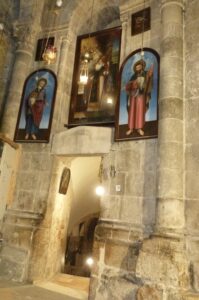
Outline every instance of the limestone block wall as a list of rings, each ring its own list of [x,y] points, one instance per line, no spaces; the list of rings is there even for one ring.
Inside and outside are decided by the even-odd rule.
[[[29,74],[39,68],[49,68],[53,70],[57,76],[58,82],[58,86],[54,112],[51,133],[50,144],[21,144],[22,152],[17,177],[14,200],[11,208],[18,217],[17,231],[23,221],[24,217],[23,212],[30,211],[30,215],[43,216],[47,213],[48,225],[46,229],[42,222],[40,230],[37,230],[34,225],[29,227],[30,250],[24,252],[23,241],[21,234],[18,240],[13,240],[11,228],[7,221],[10,218],[5,218],[3,229],[5,247],[10,245],[13,246],[16,241],[16,248],[12,248],[13,258],[18,252],[23,254],[21,259],[16,267],[16,272],[7,275],[17,280],[18,276],[22,281],[28,276],[32,277],[44,276],[44,272],[40,268],[36,268],[37,264],[29,261],[30,256],[33,262],[37,261],[40,251],[44,247],[43,252],[45,257],[51,254],[50,249],[54,253],[54,242],[49,246],[50,235],[56,235],[55,239],[58,238],[57,232],[62,235],[60,227],[60,217],[54,206],[51,205],[49,194],[51,191],[51,181],[54,177],[52,169],[53,163],[53,157],[51,154],[51,148],[52,138],[54,134],[64,129],[64,125],[67,121],[69,106],[73,67],[75,53],[76,37],[77,34],[88,32],[88,16],[84,1],[79,2],[80,4],[73,2],[69,3],[69,8],[66,8],[66,3],[63,4],[63,15],[58,19],[51,33],[55,36],[56,45],[58,49],[58,54],[56,63],[50,66],[46,66],[43,62],[35,62],[34,59],[37,39],[49,35],[49,29],[43,17],[44,12],[50,13],[46,9],[50,4],[52,5],[51,1],[33,1],[30,3],[21,3],[19,18],[15,25],[14,31],[16,39],[16,48],[15,59],[9,91],[7,98],[8,99],[4,116],[2,129],[11,139],[14,134],[24,81]],[[97,15],[96,22],[99,30],[106,26],[109,21],[103,19],[97,23]],[[46,266],[48,276],[61,267]],[[32,254],[31,250],[34,233],[36,232],[34,242],[41,246],[35,247]],[[9,262],[11,257],[6,257],[6,250],[2,262]],[[28,260],[33,268],[30,272],[27,269]],[[51,227],[53,220],[57,225],[55,232],[53,226],[51,231]],[[84,32],[81,31],[83,22],[85,22]],[[70,16],[71,28],[67,24]],[[20,270],[23,270],[23,276],[19,276]],[[45,266],[45,258],[40,265]],[[52,19],[48,25],[52,27]],[[56,264],[56,254],[53,255]],[[77,6],[77,11],[73,13],[73,11]],[[85,10],[80,10],[82,6]],[[31,224],[32,217],[29,220]]]
[[[1,198],[0,205],[0,224],[2,224],[3,219],[6,208],[7,207],[11,206],[13,201],[16,179],[16,172],[17,172],[20,155],[20,149],[15,149],[10,146],[11,145],[4,144],[2,158],[1,156],[0,169],[0,200]]]
[[[105,157],[104,162],[105,173],[110,169],[112,164],[115,167],[116,173],[114,178],[104,176],[104,183],[107,187],[107,194],[102,200],[102,218],[110,220],[118,220],[132,224],[140,232],[150,231],[155,221],[156,183],[157,153],[157,138],[150,140],[145,140],[114,143],[109,154]],[[133,51],[142,46],[142,38],[141,34],[131,36],[131,15],[135,12],[143,9],[143,1],[136,1],[134,4],[125,2],[120,8],[123,33],[122,31],[121,62]],[[160,14],[158,1],[146,1],[145,6],[151,6],[151,30],[144,33],[143,42],[143,47],[151,47],[160,53],[160,33],[158,29],[160,26]],[[120,185],[120,191],[116,191],[116,185]]]
[[[50,181],[51,177],[52,159],[50,155],[50,144],[38,144],[21,144],[21,154],[17,176],[13,202],[5,216],[2,228],[4,239],[4,254],[2,254],[1,266],[1,274],[12,278],[16,280],[23,280],[27,277],[27,273],[32,244],[32,239],[36,224],[35,220],[40,220],[40,216],[45,213]],[[30,5],[26,14],[22,13],[27,9],[21,5],[21,10],[20,17],[14,25],[14,31],[16,46],[14,65],[9,67],[12,72],[11,80],[9,84],[9,91],[7,94],[7,100],[1,130],[12,139],[14,135],[17,118],[24,82],[26,78],[34,69],[34,51],[36,44],[38,34],[40,29],[39,25],[43,9],[43,1],[38,4],[39,8],[33,21],[30,17],[31,10],[34,10],[34,6]],[[9,273],[11,268],[10,264],[14,263],[13,272]],[[27,234],[23,235],[22,227]],[[16,256],[16,261],[12,258]],[[16,235],[17,239],[12,237]],[[5,249],[11,249],[10,252]]]
[[[41,213],[45,213],[46,207],[46,199],[48,195],[50,183],[52,163],[52,158],[49,152],[50,145],[45,144],[41,145],[37,144],[28,144],[23,146],[23,151],[21,155],[20,163],[17,175],[16,187],[15,192],[13,204],[13,208],[17,209],[33,211]]]
[[[62,171],[65,166],[70,167],[71,162],[71,158],[66,158],[60,157],[54,159],[53,164],[51,176],[51,181],[48,198],[48,204],[46,212],[44,217],[42,221],[36,230],[33,239],[33,245],[29,267],[28,276],[29,280],[35,280],[43,278],[51,278],[55,274],[61,271],[64,266],[67,232],[68,225],[70,214],[71,204],[73,192],[71,181],[69,184],[68,191],[66,195],[59,194],[59,187]]]
[[[155,221],[155,209],[156,187],[156,162],[157,148],[156,139],[131,142],[114,143],[109,154],[103,159],[104,171],[103,183],[106,188],[106,195],[101,200],[101,205],[102,209],[101,214],[101,219],[112,220],[116,220],[129,223],[133,226],[140,232],[150,231]],[[115,167],[115,174],[113,177],[110,173],[111,167]],[[119,192],[115,189],[119,186]]]
[[[12,36],[12,24],[16,18],[18,14],[18,7],[17,2],[19,1],[9,1],[11,0],[6,1],[2,0],[0,3],[0,11],[1,27],[3,24],[3,28],[0,29],[0,127],[2,124],[2,117],[4,110],[5,103],[7,99],[7,93],[10,80],[10,74],[11,76],[14,54],[14,40]]]
[[[197,0],[186,1],[185,20],[183,20],[183,0],[153,0],[144,2],[151,7],[151,30],[144,33],[144,47],[153,48],[162,55],[161,79],[160,130],[159,140],[155,139],[114,143],[113,139],[108,153],[101,152],[93,153],[93,149],[88,149],[90,144],[84,146],[82,136],[93,136],[94,128],[71,129],[68,135],[58,134],[54,139],[60,147],[49,144],[22,144],[21,164],[19,168],[13,205],[6,215],[3,227],[4,238],[6,243],[1,253],[0,268],[0,276],[20,280],[51,276],[61,268],[59,256],[63,254],[65,242],[64,240],[70,207],[64,206],[64,199],[58,199],[57,188],[60,176],[61,162],[57,160],[56,155],[73,154],[103,154],[103,166],[102,179],[107,193],[101,198],[101,211],[100,222],[97,227],[94,248],[95,265],[92,274],[90,299],[146,299],[150,293],[151,299],[192,299],[188,297],[179,296],[181,290],[199,291],[198,226],[199,191],[197,182],[199,158],[198,153],[198,73],[198,18],[199,4]],[[63,125],[67,120],[67,114],[69,107],[75,44],[74,28],[81,31],[80,24],[87,21],[85,11],[80,15],[81,4],[73,17],[74,21],[72,30],[67,24],[64,29],[56,28],[55,33],[59,48],[57,62],[51,68],[58,76],[58,88],[52,128],[52,136],[63,129]],[[41,28],[35,27],[37,31],[28,36],[29,44],[22,42],[16,53],[16,59],[8,97],[9,101],[4,118],[3,131],[13,137],[23,83],[29,73],[45,65],[33,62],[35,38],[44,36]],[[121,62],[134,50],[141,47],[141,35],[131,37],[131,14],[143,8],[142,0],[128,1],[120,1],[120,7],[122,30]],[[79,150],[71,154],[69,142],[80,141]],[[97,30],[103,29],[109,23],[98,19]],[[185,73],[183,67],[183,49],[185,53]],[[184,235],[186,233],[186,247],[189,255],[185,252]],[[38,14],[36,20],[38,24],[42,14]],[[158,216],[156,212],[157,201],[158,197]],[[183,91],[185,95],[185,104],[183,104]],[[183,25],[185,25],[185,35],[183,36]],[[110,132],[104,135],[110,137]],[[153,231],[156,235],[150,236]],[[185,78],[183,87],[183,74]],[[61,22],[65,19],[62,15]],[[61,200],[57,204],[56,199]],[[86,134],[91,131],[91,135]]]
[[[186,2],[185,22],[186,26],[185,27],[185,187],[185,208],[187,242],[187,246],[191,263],[191,269],[193,281],[192,282],[194,290],[199,290],[199,226],[198,220],[199,214],[199,187],[197,178],[199,173],[199,137],[198,133],[199,115],[199,67],[198,63],[199,51],[198,47],[199,45],[199,39],[197,27],[198,25],[198,20],[199,2],[195,0]]]
[[[198,54],[197,50],[192,57],[193,48],[198,42],[194,28],[196,24],[196,2],[190,0],[185,12],[184,8],[184,1],[162,0],[160,4],[161,28],[160,32],[161,46],[161,67],[159,135],[157,148],[154,157],[143,153],[142,142],[140,142],[138,152],[137,146],[129,144],[130,154],[126,150],[127,143],[114,144],[109,155],[104,160],[105,169],[109,169],[111,164],[123,171],[111,179],[104,178],[109,194],[102,199],[103,211],[101,221],[96,230],[96,238],[94,252],[96,263],[94,267],[90,292],[90,299],[194,299],[198,299],[198,257],[197,214],[198,185],[193,183],[198,173],[197,168],[198,162],[197,151],[197,131],[193,131],[197,123],[197,105],[195,106],[198,97],[197,64],[192,63],[197,60]],[[143,162],[149,156],[151,164],[156,163],[156,167],[151,169],[158,186],[155,190],[153,203],[157,204],[155,227],[152,235],[147,239],[147,228],[146,223],[142,222],[143,210],[139,210],[140,204],[133,205],[135,198],[141,198],[140,191],[144,191],[139,187],[145,173],[141,175]],[[120,183],[122,188],[118,193],[110,189]],[[126,39],[128,36],[128,18],[123,18],[126,23]],[[186,70],[184,74],[184,45],[186,46],[185,53]],[[131,154],[135,159],[133,164],[129,158]],[[129,175],[131,175],[129,182],[132,186],[127,184]],[[150,191],[146,190],[146,194],[150,196]],[[185,244],[185,232],[188,236]],[[184,107],[184,90],[186,98]],[[118,150],[113,154],[114,147]],[[185,25],[185,40],[183,33]],[[184,214],[187,218],[184,224]],[[145,141],[146,146],[150,141]],[[137,224],[132,224],[134,219]],[[185,81],[182,80],[185,73]],[[124,159],[121,165],[120,159]],[[185,163],[185,175],[183,172]],[[130,197],[126,200],[128,193]],[[148,222],[152,225],[153,221]]]
[[[94,246],[94,255],[96,263],[93,270],[91,282],[90,299],[135,299],[137,291],[137,286],[143,284],[141,277],[135,276],[139,255],[142,245],[143,239],[153,232],[156,214],[157,178],[157,139],[144,140],[113,143],[109,154],[105,155],[103,159],[103,183],[106,189],[106,193],[101,200],[101,221],[96,230],[96,238]],[[120,7],[122,26],[121,64],[125,57],[135,50],[142,47],[142,39],[141,35],[131,36],[131,14],[142,9],[143,9],[143,1],[134,1],[134,3],[126,2]],[[151,30],[144,33],[144,47],[154,48],[160,54],[160,35],[161,19],[159,1],[146,1],[146,7],[151,6]],[[115,175],[111,174],[110,172],[112,165],[115,169]],[[152,291],[153,295],[159,294],[158,291]]]

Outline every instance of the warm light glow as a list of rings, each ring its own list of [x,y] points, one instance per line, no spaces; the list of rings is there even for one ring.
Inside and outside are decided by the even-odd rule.
[[[44,52],[42,56],[43,59],[47,64],[54,63],[56,59],[56,55],[57,49],[53,46],[51,46],[47,48]]]
[[[63,1],[61,0],[57,0],[56,2],[56,6],[59,7],[61,7],[63,3]]]
[[[86,60],[85,59],[82,63],[80,70],[80,79],[79,77],[80,83],[85,84],[87,84],[88,80],[88,61]]]
[[[89,52],[85,52],[84,56],[86,60],[87,58],[87,61],[90,57],[90,56]]]
[[[91,267],[93,265],[94,261],[92,257],[90,257],[86,259],[86,264],[90,266]]]
[[[95,191],[98,196],[103,196],[105,192],[105,190],[103,186],[97,186]]]
[[[88,76],[86,75],[81,75],[80,73],[80,83],[85,84],[87,84],[88,80]]]
[[[113,104],[113,99],[109,97],[108,99],[107,97],[107,103],[109,104]]]
[[[0,30],[1,32],[4,28],[4,24],[2,23],[0,23]]]

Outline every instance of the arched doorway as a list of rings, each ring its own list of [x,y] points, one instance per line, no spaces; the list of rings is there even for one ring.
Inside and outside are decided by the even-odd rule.
[[[91,270],[91,263],[89,266],[88,259],[92,257],[92,249],[94,237],[94,231],[97,224],[100,213],[100,198],[96,195],[95,190],[100,181],[99,174],[100,172],[101,156],[87,156],[85,157],[76,157],[72,159],[70,167],[71,175],[70,189],[72,189],[71,198],[71,204],[70,215],[68,223],[66,243],[65,262],[63,272],[73,275],[89,277]]]

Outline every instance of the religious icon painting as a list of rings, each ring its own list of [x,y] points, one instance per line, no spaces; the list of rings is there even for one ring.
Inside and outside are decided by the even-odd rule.
[[[56,76],[51,70],[45,69],[39,69],[28,76],[24,84],[20,107],[18,117],[15,133],[14,140],[17,142],[29,142],[34,143],[41,142],[39,143],[49,142],[50,132],[52,120],[55,98],[57,85],[57,81]]]
[[[159,55],[155,50],[148,48],[144,48],[143,51],[139,49],[130,54],[123,63],[120,72],[120,91],[118,96],[118,100],[116,118],[115,141],[125,140],[136,140],[146,138],[154,138],[158,136],[158,98],[159,76]]]
[[[115,108],[117,100],[118,86],[119,63],[120,55],[121,33],[121,27],[112,28],[77,37],[77,42],[73,78],[69,115],[68,126],[69,127],[80,125],[107,125],[114,126],[115,118]]]
[[[60,194],[64,194],[65,195],[67,193],[68,187],[70,180],[71,174],[70,169],[69,169],[66,167],[65,167],[62,172],[59,188],[59,192]]]
[[[135,35],[142,33],[146,31],[150,30],[151,24],[151,19],[150,14],[151,16],[150,7],[148,7],[144,9],[133,14],[132,16],[131,33],[132,36]]]

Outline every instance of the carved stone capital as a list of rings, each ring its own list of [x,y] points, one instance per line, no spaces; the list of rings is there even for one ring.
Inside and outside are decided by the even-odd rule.
[[[14,23],[13,24],[13,35],[17,40],[17,45],[18,50],[32,51],[32,49],[35,39],[36,35],[38,31],[37,28],[34,27],[30,24],[20,24],[16,22]]]
[[[126,27],[128,22],[129,16],[129,14],[128,13],[124,13],[120,15],[120,19],[122,24],[122,27]]]

